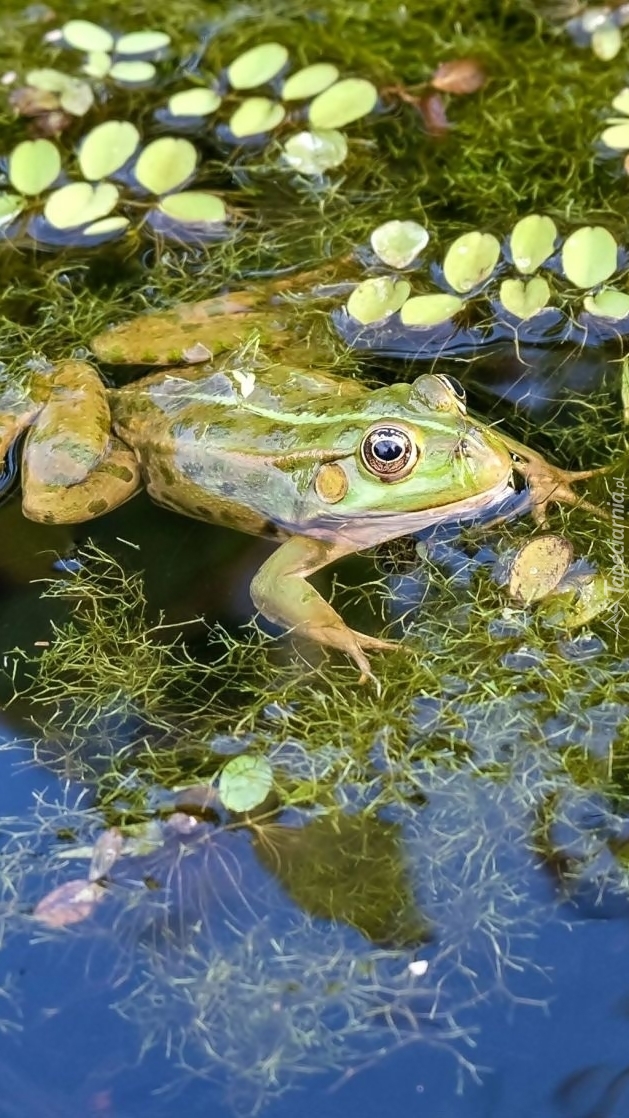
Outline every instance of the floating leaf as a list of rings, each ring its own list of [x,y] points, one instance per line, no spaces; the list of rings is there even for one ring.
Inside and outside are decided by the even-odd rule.
[[[253,136],[268,132],[282,123],[286,111],[282,105],[264,97],[253,97],[245,100],[232,115],[229,122],[229,127],[232,134],[239,139]]]
[[[591,42],[592,49],[597,58],[603,61],[611,61],[617,56],[622,47],[622,37],[620,29],[612,20],[606,22],[595,30],[592,35]]]
[[[168,101],[168,110],[172,116],[187,117],[203,117],[215,112],[221,104],[221,96],[212,89],[194,87],[174,94]]]
[[[629,150],[629,119],[628,121],[614,124],[604,130],[601,136],[601,140],[604,145],[614,150]]]
[[[491,234],[485,234],[478,231],[473,231],[459,237],[450,247],[446,255],[443,267],[446,280],[453,289],[461,293],[467,293],[490,277],[498,261],[500,254],[500,245],[496,237]]]
[[[199,224],[211,224],[224,222],[226,217],[226,208],[222,199],[216,195],[203,191],[186,191],[171,195],[162,200],[158,208],[170,217],[179,222]]]
[[[61,29],[62,35],[66,44],[79,50],[87,52],[107,52],[112,50],[114,45],[114,36],[105,29],[89,21],[76,19],[65,23]]]
[[[237,90],[248,90],[267,83],[279,74],[288,60],[288,51],[284,46],[276,42],[269,42],[254,47],[237,57],[228,68],[227,75],[231,86]]]
[[[21,141],[10,154],[8,171],[10,182],[21,195],[32,196],[38,195],[52,185],[59,175],[61,168],[61,159],[58,149],[51,141],[43,139]]]
[[[67,185],[53,192],[47,200],[44,209],[44,218],[57,229],[71,229],[94,221],[109,214],[118,201],[119,193],[114,184],[102,182],[94,186],[85,182],[75,182]]]
[[[534,277],[527,282],[517,279],[507,279],[502,282],[499,293],[499,298],[505,309],[519,319],[526,320],[537,314],[548,304],[551,294],[549,285],[543,277]]]
[[[97,883],[84,879],[70,881],[50,892],[37,905],[33,914],[35,918],[49,927],[60,928],[83,921],[91,915],[96,905],[105,895],[105,889]]]
[[[347,142],[344,135],[335,129],[324,131],[302,131],[290,137],[284,145],[283,158],[295,170],[304,175],[320,175],[325,171],[342,163],[347,155]]]
[[[157,195],[165,194],[182,186],[195,172],[197,161],[197,151],[193,144],[182,138],[164,137],[153,141],[143,150],[135,166],[134,173],[137,180],[146,190]]]
[[[284,83],[282,90],[282,100],[287,101],[308,99],[317,95],[337,81],[339,74],[337,67],[330,63],[320,62],[301,69],[291,75]]]
[[[542,608],[544,621],[550,625],[568,629],[578,628],[589,623],[596,617],[610,608],[614,596],[610,581],[603,573],[589,574],[576,578],[569,576],[569,584],[565,589],[560,585],[558,594],[552,596]]]
[[[92,223],[81,231],[82,237],[107,237],[124,232],[130,225],[130,220],[122,216],[111,216]]]
[[[404,268],[411,264],[427,244],[429,239],[429,235],[426,229],[420,224],[411,220],[402,221],[392,220],[379,226],[372,232],[370,240],[374,252],[385,264],[395,268]]]
[[[464,307],[464,301],[458,297],[444,293],[437,293],[415,296],[411,298],[402,306],[400,314],[402,325],[410,327],[430,327],[442,324],[450,319]]]
[[[576,230],[565,241],[562,251],[562,266],[567,279],[576,286],[584,289],[593,287],[607,280],[616,269],[618,248],[615,240],[608,230],[600,226],[586,226]]]
[[[437,90],[458,95],[473,93],[483,87],[487,81],[487,76],[483,66],[477,59],[471,58],[449,60],[440,64],[430,80],[430,84]]]
[[[10,223],[22,210],[24,206],[23,200],[20,196],[5,192],[0,192],[0,228]]]
[[[88,876],[89,882],[95,882],[103,879],[118,859],[123,850],[123,836],[118,828],[112,827],[101,833],[94,846]]]
[[[359,283],[350,296],[347,303],[347,311],[356,320],[364,325],[367,325],[384,320],[399,310],[406,301],[410,293],[410,284],[406,281],[386,276],[370,278]]]
[[[109,76],[116,81],[122,84],[135,85],[140,85],[149,82],[155,77],[156,69],[152,62],[140,61],[123,61],[115,62],[111,67],[109,71]]]
[[[621,319],[629,316],[629,294],[611,287],[604,288],[594,296],[586,296],[583,302],[584,308],[589,314],[612,319]]]
[[[520,602],[529,603],[545,597],[556,588],[566,573],[573,559],[573,547],[569,541],[559,536],[548,534],[530,541],[520,548],[511,565],[508,590],[510,596]]]
[[[33,69],[26,74],[26,84],[30,87],[44,91],[56,93],[61,93],[66,87],[70,79],[67,74],[55,69],[47,68]]]
[[[129,33],[122,36],[115,43],[115,55],[136,56],[157,53],[168,47],[171,41],[170,36],[164,32],[147,30]]]
[[[221,801],[227,810],[238,812],[250,811],[264,801],[273,787],[273,771],[266,758],[241,755],[230,760],[221,771],[218,788]]]
[[[87,134],[81,146],[78,156],[79,165],[84,178],[91,181],[98,181],[108,177],[120,169],[134,154],[141,138],[137,129],[131,122],[111,120],[98,125]]]
[[[92,106],[94,102],[94,95],[90,85],[86,82],[75,79],[71,79],[61,93],[59,103],[62,110],[71,115],[80,117],[86,114]]]
[[[629,87],[625,87],[612,101],[612,106],[615,111],[623,113],[629,116]]]
[[[341,128],[369,114],[374,108],[378,99],[377,89],[370,81],[358,78],[347,78],[336,83],[315,98],[309,108],[309,119],[313,129],[336,129]]]
[[[91,51],[88,55],[86,63],[82,66],[82,71],[89,76],[98,79],[105,77],[111,68],[112,62],[111,56],[106,51]]]
[[[529,275],[536,271],[539,266],[545,262],[552,253],[557,235],[557,229],[552,219],[547,216],[535,214],[531,214],[517,222],[512,231],[510,239],[510,247],[513,260],[516,267],[522,274]]]

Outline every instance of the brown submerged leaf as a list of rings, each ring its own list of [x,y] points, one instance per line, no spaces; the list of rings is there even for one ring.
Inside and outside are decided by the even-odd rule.
[[[97,883],[84,879],[74,879],[49,892],[37,905],[33,915],[39,921],[52,928],[59,928],[81,922],[89,917],[106,892],[104,888]]]
[[[477,91],[485,85],[488,79],[485,69],[479,61],[473,58],[463,58],[450,60],[441,64],[432,75],[431,84],[437,90],[458,95],[466,95]]]

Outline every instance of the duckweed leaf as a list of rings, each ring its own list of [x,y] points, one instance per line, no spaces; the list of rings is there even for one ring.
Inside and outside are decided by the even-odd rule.
[[[409,220],[404,221],[392,220],[377,227],[371,234],[370,241],[373,250],[380,260],[391,267],[398,268],[404,268],[411,264],[427,244],[429,239],[429,235],[426,229],[419,223]]]
[[[592,35],[591,42],[592,49],[597,58],[603,61],[610,61],[614,59],[622,48],[622,37],[620,29],[616,24],[611,21],[607,21],[596,29]]]
[[[539,313],[549,303],[551,292],[547,281],[542,277],[533,277],[527,282],[517,279],[505,279],[500,286],[499,297],[505,309],[519,319],[526,320]]]
[[[269,42],[253,47],[236,58],[227,69],[227,77],[233,89],[240,90],[248,90],[267,83],[279,74],[288,60],[288,50],[282,45],[276,42]]]
[[[171,41],[170,36],[164,32],[148,30],[129,33],[122,36],[115,43],[115,55],[138,56],[157,53],[168,47]]]
[[[511,565],[508,587],[509,595],[516,600],[525,603],[530,603],[544,598],[556,588],[566,573],[573,559],[573,546],[567,539],[555,535],[547,534],[530,541],[519,549]]]
[[[465,294],[489,278],[493,272],[500,255],[500,244],[495,236],[474,231],[458,237],[447,252],[443,266],[446,281],[455,291]]]
[[[330,63],[321,62],[304,67],[288,77],[282,88],[282,100],[288,101],[308,99],[317,95],[337,81],[339,74],[337,67]]]
[[[219,108],[222,99],[218,93],[212,89],[194,87],[174,94],[168,101],[168,110],[172,116],[189,117],[204,117],[214,112]]]
[[[410,293],[410,284],[404,280],[396,280],[390,276],[370,278],[359,283],[350,296],[347,303],[347,311],[352,317],[363,325],[367,325],[384,320],[401,308],[408,298]]]
[[[336,129],[341,128],[369,114],[374,108],[378,99],[377,89],[370,81],[358,78],[347,78],[335,83],[315,98],[309,108],[309,119],[313,129]]]
[[[114,37],[109,31],[89,21],[77,19],[66,22],[61,29],[64,41],[68,45],[82,51],[89,52],[107,52],[112,50],[114,46]]]
[[[261,804],[274,786],[273,771],[269,763],[265,758],[246,755],[241,755],[230,760],[221,771],[218,788],[221,801],[227,810],[238,812],[249,811]]]
[[[140,135],[137,129],[131,122],[111,120],[98,125],[87,134],[81,146],[78,156],[79,165],[84,178],[91,181],[98,181],[108,177],[120,169],[134,154],[140,141]]]
[[[290,137],[284,145],[283,158],[294,170],[305,175],[319,175],[330,168],[340,165],[346,159],[348,148],[345,136],[337,130],[328,130],[324,131],[302,131]]]
[[[257,135],[268,132],[282,123],[286,111],[283,106],[264,97],[253,97],[245,100],[232,115],[229,122],[229,127],[234,137],[240,139]]]
[[[0,228],[8,224],[21,212],[24,207],[23,199],[17,195],[5,192],[0,192]]]
[[[536,271],[539,266],[545,262],[552,253],[557,236],[557,229],[551,218],[543,215],[531,214],[517,222],[512,231],[510,239],[510,248],[515,266],[523,275],[529,275]]]
[[[607,280],[616,271],[618,248],[616,242],[608,230],[600,226],[585,226],[578,229],[567,238],[562,248],[562,266],[567,279],[577,287],[585,289],[593,287]]]
[[[625,122],[613,124],[604,130],[601,136],[601,140],[604,145],[611,149],[620,151],[625,150],[629,150],[629,119]]]
[[[226,208],[222,199],[216,195],[205,191],[186,191],[168,196],[161,201],[158,208],[164,213],[179,222],[199,224],[211,224],[224,222],[226,217]]]
[[[92,106],[94,102],[94,95],[90,85],[86,82],[75,79],[70,79],[60,94],[60,107],[67,113],[74,116],[82,116],[86,114]]]
[[[124,232],[130,225],[130,220],[122,216],[111,216],[92,223],[82,230],[82,236],[87,237],[107,237]]]
[[[143,84],[149,82],[155,77],[156,69],[152,63],[145,61],[137,60],[139,61],[123,61],[115,62],[109,70],[109,76],[116,81],[122,84],[135,85]]]
[[[82,66],[82,71],[89,76],[98,79],[105,77],[111,68],[112,62],[111,56],[106,51],[91,51],[88,55],[86,63]]]
[[[69,184],[53,192],[47,200],[44,209],[44,218],[57,229],[72,229],[96,220],[109,214],[118,201],[119,193],[116,187],[110,183],[102,182],[94,186],[85,182],[78,182]]]
[[[629,115],[629,87],[625,87],[612,101],[612,106],[615,111]]]
[[[414,296],[404,303],[401,309],[400,315],[403,325],[410,327],[431,327],[439,325],[449,320],[464,307],[464,301],[459,297],[444,293],[437,293]]]
[[[613,594],[609,580],[601,572],[581,578],[573,585],[568,585],[565,590],[560,586],[557,594],[552,596],[542,608],[545,624],[566,629],[574,629],[590,623],[595,617],[609,608],[612,602]]]
[[[36,906],[33,914],[35,919],[53,928],[63,927],[83,921],[91,915],[97,903],[104,897],[106,890],[96,882],[85,879],[69,881],[48,893]]]
[[[48,92],[61,93],[66,87],[69,81],[68,75],[58,70],[50,68],[32,69],[26,75],[26,84],[30,87]]]
[[[165,137],[152,141],[142,152],[135,166],[134,173],[137,180],[146,190],[157,195],[165,194],[182,186],[195,172],[197,160],[197,152],[193,144],[182,138]]]
[[[8,171],[10,182],[21,195],[36,196],[51,186],[59,175],[61,168],[61,159],[58,149],[51,141],[43,139],[21,141],[10,154]]]
[[[611,287],[603,289],[594,296],[586,296],[583,302],[584,308],[589,314],[612,319],[621,319],[629,315],[629,294]]]

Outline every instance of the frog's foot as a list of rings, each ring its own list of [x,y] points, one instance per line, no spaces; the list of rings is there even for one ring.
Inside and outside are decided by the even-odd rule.
[[[69,485],[55,485],[37,476],[36,472],[29,470],[29,461],[26,455],[23,468],[22,487],[22,502],[24,515],[29,519],[45,523],[74,524],[85,522],[103,514],[122,504],[136,493],[140,486],[139,466],[133,452],[116,438],[111,437],[102,460],[82,481]]]
[[[580,507],[606,520],[611,520],[609,511],[587,500],[572,488],[575,483],[608,472],[608,467],[579,471],[568,471],[552,465],[540,456],[533,453],[521,454],[513,454],[515,471],[525,478],[529,491],[531,502],[531,514],[538,525],[546,527],[548,520],[548,507],[553,504],[563,504]]]
[[[307,581],[308,576],[352,550],[347,545],[303,536],[292,536],[276,550],[258,571],[251,583],[251,596],[255,606],[266,618],[316,643],[343,651],[356,663],[361,673],[361,682],[370,679],[377,685],[366,651],[387,651],[397,649],[397,644],[350,629],[335,610]]]

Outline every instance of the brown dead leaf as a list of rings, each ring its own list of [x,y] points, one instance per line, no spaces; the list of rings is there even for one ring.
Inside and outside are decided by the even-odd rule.
[[[421,116],[425,127],[429,135],[437,137],[446,134],[452,126],[447,117],[445,105],[439,93],[427,93],[416,98],[414,103],[417,110]]]
[[[28,86],[24,86],[12,91],[9,97],[9,103],[16,113],[22,116],[36,116],[59,108],[60,101],[57,93]]]
[[[34,918],[52,928],[60,928],[80,922],[88,918],[105,893],[105,889],[97,883],[84,879],[74,879],[49,892],[37,905],[34,911]]]
[[[485,69],[477,59],[470,58],[448,60],[440,65],[431,77],[431,85],[437,90],[458,95],[470,94],[482,88],[488,80]]]

